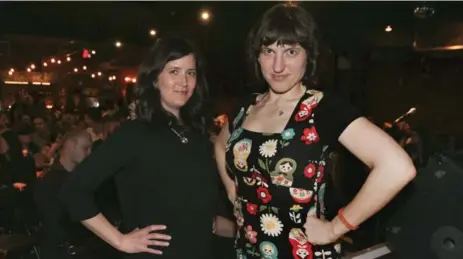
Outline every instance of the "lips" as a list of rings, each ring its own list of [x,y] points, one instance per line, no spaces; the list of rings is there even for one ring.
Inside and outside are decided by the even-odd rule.
[[[174,90],[175,93],[180,94],[186,95],[188,92],[187,90]]]
[[[272,79],[275,81],[280,81],[284,80],[289,76],[287,75],[271,75]]]

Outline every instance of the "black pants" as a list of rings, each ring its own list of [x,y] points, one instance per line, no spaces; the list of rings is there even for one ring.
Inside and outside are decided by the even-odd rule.
[[[236,259],[236,254],[234,246],[235,238],[222,237],[220,236],[214,235],[213,246],[214,259]]]

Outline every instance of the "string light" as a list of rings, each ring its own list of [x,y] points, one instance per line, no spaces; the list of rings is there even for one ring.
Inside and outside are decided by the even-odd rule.
[[[202,11],[200,15],[200,19],[205,22],[209,21],[210,20],[210,16],[211,16],[209,12],[207,11]]]
[[[78,73],[84,73],[94,79],[105,75],[100,71],[95,71],[90,68],[90,69],[85,65],[81,67],[76,67],[72,68],[71,72]],[[43,60],[41,64],[43,68],[48,67],[53,67],[53,64],[57,64],[60,65],[63,61],[57,56],[53,57],[48,57]],[[71,62],[72,58],[71,55],[73,55],[77,52],[73,51],[75,52],[68,54],[61,58],[65,58],[67,62]],[[32,64],[26,67],[26,71],[30,73],[31,72],[36,69],[35,64]],[[125,82],[130,83],[128,82],[136,83],[136,78],[131,76],[126,78]],[[123,43],[120,41],[115,41],[114,44],[117,48],[123,47]],[[202,13],[203,19],[210,19],[210,15],[207,11],[206,14]],[[152,29],[148,32],[153,36],[157,35],[157,30]],[[116,80],[116,75],[109,75],[108,80],[112,81]],[[91,57],[90,53],[96,56],[96,50],[94,49],[89,51],[88,57]],[[12,67],[8,72],[8,76],[12,76],[15,72]]]
[[[136,83],[136,78],[129,77],[125,77],[125,79],[124,79],[126,83],[133,82],[131,83]]]

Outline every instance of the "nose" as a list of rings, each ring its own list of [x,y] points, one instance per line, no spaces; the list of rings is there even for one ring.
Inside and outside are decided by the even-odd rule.
[[[273,70],[275,73],[279,73],[283,72],[285,67],[283,55],[280,55],[278,54],[274,56],[273,65]]]
[[[188,80],[187,75],[183,75],[179,76],[178,84],[182,86],[187,86],[188,82]]]

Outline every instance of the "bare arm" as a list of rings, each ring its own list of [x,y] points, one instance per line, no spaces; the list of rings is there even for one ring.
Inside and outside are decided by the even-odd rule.
[[[219,174],[227,191],[228,197],[232,203],[235,201],[236,197],[235,183],[229,176],[227,173],[225,156],[226,150],[226,144],[229,138],[230,134],[228,128],[228,122],[226,122],[223,127],[214,144],[215,157],[219,172]]]
[[[391,199],[415,177],[416,171],[410,158],[402,148],[390,137],[384,132],[366,119],[362,117],[357,119],[350,124],[339,137],[339,141],[358,158],[371,168],[372,170],[364,185],[354,199],[343,209],[343,215],[349,223],[355,226],[359,225],[383,208]],[[333,221],[333,231],[336,236],[340,236],[349,231],[337,217]]]
[[[121,251],[121,246],[123,234],[107,220],[104,215],[100,213],[95,216],[89,219],[82,221],[82,224],[94,233],[103,240],[115,248]]]

